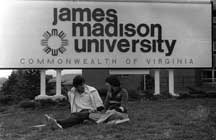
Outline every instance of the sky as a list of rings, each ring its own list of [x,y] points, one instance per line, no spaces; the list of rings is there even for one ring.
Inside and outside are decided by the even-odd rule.
[[[81,74],[82,72],[82,70],[80,69],[75,69],[77,70],[72,69],[70,70],[64,70],[63,69],[62,74]],[[9,78],[7,77],[11,74],[12,70],[0,70],[0,78],[4,77],[5,78]],[[51,74],[55,76],[56,73],[55,70],[48,70],[47,69],[46,74]]]
[[[11,73],[12,70],[0,70],[0,79],[2,77],[7,78],[8,78],[8,77]]]

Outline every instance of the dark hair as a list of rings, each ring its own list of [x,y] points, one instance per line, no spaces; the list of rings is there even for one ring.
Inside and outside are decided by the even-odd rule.
[[[120,82],[118,78],[117,77],[117,76],[112,75],[108,77],[105,79],[106,82],[113,86],[118,87],[120,86]]]
[[[78,75],[74,77],[73,81],[73,85],[75,88],[85,83],[85,79],[80,75]]]

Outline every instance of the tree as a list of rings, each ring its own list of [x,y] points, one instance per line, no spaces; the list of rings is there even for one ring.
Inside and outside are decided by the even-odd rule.
[[[40,94],[40,70],[36,69],[30,69],[26,70],[14,70],[7,80],[3,85],[2,90],[3,95],[9,95],[13,97],[13,99],[17,100],[26,99],[34,99],[34,97]],[[50,86],[48,83],[48,78],[46,81],[47,87],[51,87]]]
[[[21,97],[30,99],[34,99],[35,96],[40,94],[40,71],[35,69],[28,69],[30,70],[25,70],[19,74],[20,76],[18,80],[19,82],[17,84],[18,93]]]
[[[8,79],[3,85],[1,91],[2,91],[4,95],[12,95],[15,91],[15,86],[18,80],[17,77],[17,72],[16,71],[12,71],[12,72]]]

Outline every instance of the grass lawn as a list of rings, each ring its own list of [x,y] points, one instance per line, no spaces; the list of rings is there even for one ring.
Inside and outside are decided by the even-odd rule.
[[[131,122],[118,125],[110,125],[102,124],[98,125],[92,124],[79,125],[63,130],[65,131],[56,130],[54,131],[46,129],[42,130],[36,129],[31,129],[31,126],[44,123],[44,113],[53,114],[57,119],[65,118],[69,113],[69,107],[52,107],[32,110],[30,109],[24,109],[13,106],[6,107],[7,110],[0,114],[0,140],[216,140],[216,99],[211,99],[205,98],[203,99],[190,99],[180,100],[172,99],[152,101],[134,102],[129,102],[129,115]]]

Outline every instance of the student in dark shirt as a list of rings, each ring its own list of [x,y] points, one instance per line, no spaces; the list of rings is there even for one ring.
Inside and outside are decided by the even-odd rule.
[[[127,90],[121,87],[120,82],[117,77],[112,75],[112,76],[107,77],[106,80],[105,80],[108,91],[107,90],[107,95],[104,102],[104,114],[102,114],[99,118],[95,117],[96,123],[106,123],[117,124],[125,122],[127,122],[130,120],[127,113],[128,95],[128,94]],[[92,117],[93,118],[94,118],[93,114]]]
[[[119,112],[126,113],[127,113],[128,94],[127,90],[123,88],[121,88],[120,82],[116,76],[112,75],[112,76],[107,77],[105,81],[108,89],[106,98],[104,102],[104,106],[106,110],[111,110],[113,109]]]

